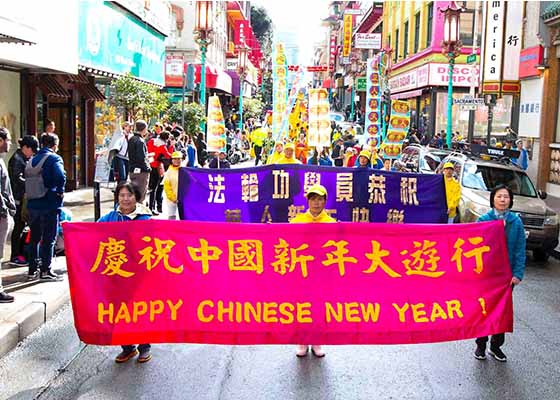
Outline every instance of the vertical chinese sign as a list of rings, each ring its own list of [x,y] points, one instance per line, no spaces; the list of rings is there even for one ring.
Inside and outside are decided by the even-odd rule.
[[[351,53],[352,39],[353,19],[353,15],[349,14],[345,14],[343,21],[343,57],[349,57],[350,53]]]
[[[207,122],[208,127],[207,129],[208,135],[207,152],[226,152],[226,145],[225,122],[221,107],[220,101],[218,96],[211,96],[209,98]]]
[[[410,126],[410,108],[407,101],[393,100],[391,102],[391,116],[389,122],[389,126],[385,140],[382,146],[383,157],[393,159],[400,157],[403,142],[406,136]]]
[[[381,126],[381,119],[380,106],[381,102],[380,77],[378,67],[378,61],[377,57],[367,59],[366,80],[367,87],[366,102],[366,108],[365,129],[369,137],[368,141],[373,141],[378,148],[380,144]]]
[[[328,94],[326,89],[311,89],[309,92],[309,125],[308,146],[324,147],[330,147],[330,124],[329,111]]]
[[[273,56],[273,104],[272,127],[273,137],[277,140],[286,136],[287,134],[287,125],[285,126],[286,132],[282,131],[283,125],[283,117],[286,111],[288,94],[287,87],[287,77],[288,71],[286,59],[284,52],[284,48],[282,43],[276,43],[275,50]]]

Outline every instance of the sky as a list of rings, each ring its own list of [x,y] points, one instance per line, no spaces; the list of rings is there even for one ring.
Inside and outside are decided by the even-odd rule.
[[[251,3],[255,5],[264,6],[272,20],[275,28],[275,32],[294,32],[297,41],[299,46],[299,64],[311,65],[313,54],[313,43],[325,38],[325,28],[321,27],[321,19],[328,17],[328,9],[329,1],[321,0],[253,0]]]

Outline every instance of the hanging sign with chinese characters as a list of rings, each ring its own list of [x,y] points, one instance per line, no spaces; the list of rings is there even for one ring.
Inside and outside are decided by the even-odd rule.
[[[210,152],[226,152],[226,145],[225,122],[221,107],[220,101],[218,96],[210,96],[208,104],[208,115],[207,119],[208,123],[207,132],[208,137],[207,150]]]
[[[342,53],[343,57],[349,57],[350,53],[351,53],[352,43],[353,16],[349,14],[345,14],[343,21],[343,51]]]
[[[201,221],[232,222],[289,222],[298,212],[303,212],[307,203],[304,194],[311,185],[318,184],[325,186],[328,192],[326,211],[339,221],[367,222],[424,223],[441,223],[447,221],[447,210],[444,184],[442,175],[412,174],[402,174],[378,170],[300,165],[284,165],[278,164],[243,169],[215,170],[195,168],[181,168],[179,172],[178,202],[181,219]]]
[[[324,224],[237,224],[193,222],[150,220],[145,221],[63,224],[70,289],[76,330],[82,342],[99,345],[118,345],[134,343],[208,343],[240,345],[310,343],[335,344],[406,344],[459,340],[512,331],[511,271],[509,265],[502,221],[461,225],[407,225],[340,223]]]
[[[287,125],[285,126],[286,130],[281,130],[284,128],[283,121],[283,117],[286,112],[288,95],[287,80],[287,76],[288,72],[287,67],[286,57],[284,53],[284,47],[282,43],[276,43],[273,55],[273,64],[272,68],[273,76],[273,103],[272,126],[273,137],[276,139],[287,136]]]
[[[365,128],[368,135],[368,142],[372,141],[378,148],[381,141],[382,124],[381,115],[381,100],[380,77],[378,66],[378,56],[376,56],[367,60],[366,75],[366,87]]]
[[[383,144],[381,147],[383,159],[384,158],[394,159],[400,157],[403,142],[407,135],[410,125],[410,108],[408,101],[392,100],[391,103],[391,112],[389,122],[389,127]]]

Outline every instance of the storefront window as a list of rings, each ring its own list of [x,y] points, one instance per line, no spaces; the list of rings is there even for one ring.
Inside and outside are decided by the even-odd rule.
[[[493,113],[492,136],[506,136],[505,130],[511,123],[511,114],[513,99],[513,95],[504,95],[503,98],[497,100],[497,104],[493,109]],[[485,138],[487,134],[488,120],[488,106],[479,106],[475,112],[475,118],[474,137],[481,137]]]

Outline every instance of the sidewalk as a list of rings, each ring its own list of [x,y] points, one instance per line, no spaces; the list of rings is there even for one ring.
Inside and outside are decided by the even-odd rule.
[[[0,358],[15,347],[21,341],[39,327],[63,305],[69,301],[69,292],[66,273],[66,258],[59,256],[53,259],[52,269],[64,277],[63,282],[53,282],[27,281],[27,267],[14,267],[7,263],[3,263],[1,273],[4,289],[15,297],[15,302],[6,304],[0,304]],[[87,188],[65,193],[65,207],[71,211],[73,221],[94,221],[94,211],[93,188]],[[112,209],[113,205],[113,195],[112,190],[101,188],[101,215]],[[4,255],[6,260],[10,255],[9,243],[8,242]]]
[[[544,200],[546,204],[556,212],[560,214],[560,198],[552,196],[549,195],[549,196]],[[558,259],[560,259],[560,243],[552,253],[552,256]]]

